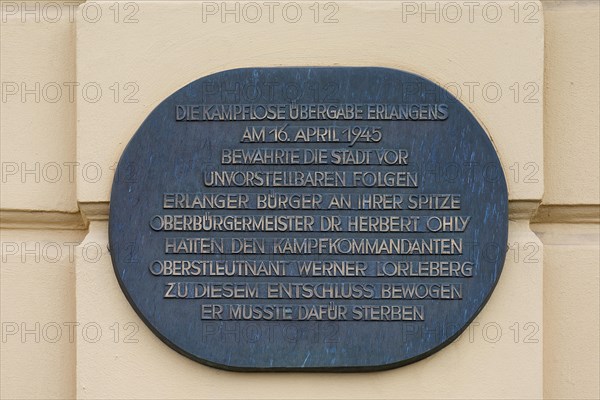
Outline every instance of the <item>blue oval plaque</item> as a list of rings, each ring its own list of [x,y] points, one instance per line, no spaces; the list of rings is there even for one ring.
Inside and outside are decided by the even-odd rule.
[[[109,240],[115,273],[122,289],[134,309],[156,335],[178,352],[208,365],[235,370],[378,370],[404,365],[426,357],[453,341],[479,313],[497,284],[503,265],[507,240],[507,189],[503,171],[491,140],[473,115],[446,91],[430,81],[409,73],[383,68],[251,68],[221,72],[192,82],[163,101],[145,120],[123,152],[115,174],[110,203]]]

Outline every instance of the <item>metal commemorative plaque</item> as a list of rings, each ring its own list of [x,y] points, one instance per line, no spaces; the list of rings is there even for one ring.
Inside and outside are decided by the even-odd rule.
[[[366,371],[397,367],[422,359],[451,343],[479,313],[491,295],[503,268],[508,230],[508,198],[505,177],[492,142],[476,118],[452,95],[429,80],[403,71],[373,67],[292,67],[288,68],[248,68],[225,71],[196,80],[162,101],[147,117],[124,150],[115,173],[110,203],[109,240],[115,274],[128,301],[148,327],[171,348],[199,362],[229,370]]]

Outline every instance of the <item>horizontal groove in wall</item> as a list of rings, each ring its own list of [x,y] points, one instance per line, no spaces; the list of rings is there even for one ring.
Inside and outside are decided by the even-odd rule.
[[[72,212],[49,211],[33,210],[0,210],[0,229],[49,229],[72,230],[79,230],[86,229],[87,225],[81,212]]]
[[[595,204],[587,205],[542,205],[538,209],[531,222],[534,223],[562,223],[583,224],[585,223],[596,224],[600,223],[600,205]]]

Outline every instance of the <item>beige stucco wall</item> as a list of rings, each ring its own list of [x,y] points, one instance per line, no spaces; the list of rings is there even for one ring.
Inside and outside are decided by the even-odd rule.
[[[600,296],[599,287],[600,233],[598,228],[599,210],[600,137],[599,130],[600,89],[599,76],[600,66],[599,3],[595,1],[562,1],[545,3],[545,55],[544,142],[545,188],[544,197],[533,228],[544,244],[544,397],[549,398],[600,398],[599,387],[600,371],[599,366]]]
[[[109,2],[76,6],[75,2],[62,2],[59,19],[52,2],[2,2],[0,71],[2,84],[1,125],[2,188],[1,193],[1,398],[550,398],[599,398],[599,389],[599,161],[599,5],[594,1],[498,2],[505,18],[491,23],[479,11],[471,22],[464,2],[465,18],[450,23],[446,14],[422,14],[423,8],[442,10],[446,2],[378,2],[337,2],[336,24],[315,23],[311,16],[293,24],[282,18],[255,24],[202,16],[202,3],[182,2],[119,3]],[[461,99],[484,124],[498,149],[509,183],[511,218],[507,262],[499,284],[484,311],[458,341],[423,361],[396,370],[365,374],[249,374],[220,371],[192,362],[164,345],[139,320],[118,288],[107,251],[107,206],[114,165],[131,135],[154,106],[184,84],[213,72],[243,66],[269,65],[377,65],[413,71],[444,85],[454,83],[463,89]],[[503,97],[493,102],[480,89],[492,82],[502,87]],[[497,342],[484,334],[483,326],[500,326],[503,334]],[[62,98],[56,100],[56,87],[62,88]],[[98,8],[103,16],[94,22]],[[310,3],[301,3],[307,13]]]

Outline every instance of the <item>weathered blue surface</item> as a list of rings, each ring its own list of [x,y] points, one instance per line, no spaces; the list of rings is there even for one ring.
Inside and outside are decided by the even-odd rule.
[[[344,371],[385,369],[414,362],[439,350],[457,337],[483,308],[500,276],[504,260],[508,226],[508,200],[506,182],[492,143],[473,115],[461,104],[432,82],[409,73],[383,68],[260,68],[231,70],[205,77],[184,87],[166,99],[147,117],[122,154],[112,187],[109,227],[110,250],[117,279],[133,308],[155,334],[178,352],[208,365],[235,370],[311,370]],[[352,149],[409,149],[409,165],[396,170],[418,172],[419,188],[336,189],[307,187],[278,189],[277,193],[318,193],[461,194],[461,211],[372,211],[367,215],[471,216],[465,233],[366,233],[247,233],[157,232],[150,228],[151,217],[162,214],[195,214],[199,210],[162,210],[163,193],[217,193],[264,193],[274,189],[258,188],[205,188],[202,174],[212,169],[330,171],[394,170],[377,166],[220,166],[220,155],[223,148],[248,148],[239,141],[245,126],[281,126],[284,122],[176,122],[175,105],[198,104],[285,104],[292,103],[370,103],[391,104],[424,103],[447,104],[449,117],[441,121],[291,121],[288,125],[382,126],[383,137],[380,143],[356,143]],[[463,254],[449,256],[387,255],[315,256],[279,255],[282,260],[363,260],[369,262],[369,272],[379,260],[472,261],[474,266],[473,278],[395,278],[203,277],[153,276],[148,269],[154,260],[234,259],[277,260],[278,256],[201,256],[185,254],[165,255],[165,237],[225,237],[268,238],[284,237],[359,237],[374,238],[407,237],[462,238],[464,245]],[[373,284],[375,288],[384,283],[462,283],[464,297],[460,300],[362,300],[335,300],[335,305],[424,305],[426,321],[207,321],[200,318],[201,304],[329,304],[329,300],[251,300],[164,299],[165,284],[172,282],[347,282]],[[348,144],[323,143],[317,144],[289,143],[286,148],[348,149]],[[211,214],[263,214],[267,211],[211,210]],[[287,211],[272,211],[279,215],[323,215],[316,211]],[[338,215],[366,215],[364,210],[326,211]],[[276,146],[269,143],[251,145],[259,147]]]

